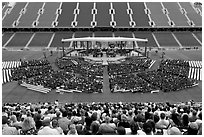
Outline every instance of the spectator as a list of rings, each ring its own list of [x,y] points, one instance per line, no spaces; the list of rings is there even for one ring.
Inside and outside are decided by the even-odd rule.
[[[63,111],[62,114],[62,119],[61,117],[58,121],[59,125],[59,127],[61,127],[65,135],[67,135],[68,129],[68,128],[71,124],[71,119],[70,121],[67,117],[67,114],[68,116],[67,111]]]
[[[110,123],[111,119],[110,116],[106,115],[105,119],[105,123],[102,123],[99,128],[99,132],[103,134],[104,135],[105,134],[109,135],[117,133],[116,132],[116,125],[114,123]]]
[[[56,119],[52,120],[52,125],[53,129],[56,129],[59,133],[60,135],[64,135],[63,130],[62,131],[61,127],[59,127],[58,121],[59,120]]]
[[[167,128],[169,125],[169,121],[165,119],[166,117],[165,113],[162,112],[160,115],[160,119],[156,124],[156,128]]]
[[[131,134],[134,135],[136,135],[138,130],[139,130],[139,128],[137,122],[136,123],[133,119],[130,123]]]
[[[190,123],[188,128],[186,132],[182,133],[185,135],[197,135],[198,133],[198,126],[196,122],[191,122],[193,123]]]
[[[68,131],[68,135],[78,135],[76,128],[77,127],[73,124],[71,124],[69,128],[71,129]]]
[[[192,111],[192,116],[189,117],[189,121],[191,122],[195,122],[197,119],[197,111],[195,110]]]
[[[39,129],[41,130],[38,131],[38,135],[59,135],[61,134],[57,131],[59,130],[53,129],[49,126],[52,126],[50,124],[51,120],[49,118],[45,118],[42,122],[43,127]]]
[[[36,135],[37,133],[35,125],[35,122],[32,117],[26,117],[23,121],[22,125],[22,129],[20,130],[20,134],[23,135]]]
[[[117,134],[120,135],[126,135],[126,131],[124,127],[123,126],[119,126],[117,129]]]
[[[182,135],[181,131],[176,127],[171,127],[171,128],[167,130],[167,134],[170,135]]]
[[[16,115],[12,115],[10,118],[11,123],[9,124],[12,126],[17,128],[17,130],[21,128],[22,127],[22,123],[17,121],[17,119]]]
[[[2,116],[2,135],[18,135],[19,134],[16,128],[14,127],[9,126],[8,123],[8,118],[6,116]]]

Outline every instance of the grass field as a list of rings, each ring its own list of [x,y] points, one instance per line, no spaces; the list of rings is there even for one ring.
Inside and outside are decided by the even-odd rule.
[[[69,93],[59,94],[52,90],[49,94],[44,94],[29,90],[25,88],[18,85],[17,82],[12,82],[2,85],[2,103],[11,102],[22,102],[20,103],[27,102],[52,102],[57,99],[61,102],[120,102],[118,101],[127,102],[144,102],[148,101],[155,102],[175,102],[173,103],[180,102],[188,101],[191,99],[198,102],[202,102],[202,80],[197,87],[195,87],[179,91],[166,93],[162,92],[153,94],[149,93],[142,94],[138,93],[111,93],[109,89],[105,86],[103,93],[94,94],[78,93]],[[3,61],[7,60],[32,59],[38,59],[43,57],[43,52],[33,51],[3,51],[2,56]],[[178,59],[193,60],[197,60],[202,61],[202,50],[193,50],[189,51],[179,50],[178,51],[174,50],[165,51],[166,54],[165,58]],[[156,60],[160,60],[161,51],[159,51],[157,55],[153,50],[150,54],[150,58]],[[59,53],[55,53],[55,56],[59,56]],[[153,68],[157,68],[156,64]],[[46,54],[49,55],[49,53]]]

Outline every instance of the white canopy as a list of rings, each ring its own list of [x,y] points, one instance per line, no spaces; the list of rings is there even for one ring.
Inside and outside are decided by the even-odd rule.
[[[63,42],[78,41],[97,41],[106,42],[121,41],[138,41],[145,42],[149,41],[146,39],[134,38],[120,37],[84,37],[82,38],[76,38],[64,39],[60,40]]]

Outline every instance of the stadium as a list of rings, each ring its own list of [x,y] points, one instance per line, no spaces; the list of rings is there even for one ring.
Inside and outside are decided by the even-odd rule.
[[[138,132],[136,134],[171,134],[169,125],[164,128],[159,125],[153,117],[157,114],[159,118],[164,114],[163,111],[172,113],[165,113],[165,118],[173,121],[170,125],[176,124],[179,134],[202,134],[202,122],[200,125],[202,110],[202,3],[198,2],[193,3],[187,2],[2,2],[2,113],[3,111],[2,120],[6,121],[3,125],[7,124],[12,127],[16,127],[20,134],[25,134],[22,126],[12,126],[12,120],[11,116],[15,115],[22,123],[30,116],[34,118],[40,109],[42,126],[46,126],[47,122],[54,123],[52,120],[58,112],[61,114],[61,120],[67,112],[69,117],[76,117],[81,120],[84,115],[89,115],[91,122],[85,120],[81,125],[84,129],[83,134],[78,123],[83,120],[71,121],[66,128],[59,126],[63,132],[60,134],[71,134],[72,130],[76,134],[82,135],[87,134],[135,134],[133,127],[138,122],[143,123],[141,127],[139,126],[142,133]],[[115,130],[106,132],[102,124],[111,121]],[[188,112],[189,122],[187,126],[182,125],[182,114]],[[171,116],[178,113],[180,124]],[[44,134],[41,128],[35,125],[39,134]],[[48,134],[55,134],[53,124]],[[196,123],[197,127],[194,132],[189,129]],[[149,123],[149,119],[154,120],[154,127]],[[196,119],[192,118],[194,116],[193,112],[196,112]],[[3,134],[9,133],[6,129]],[[94,123],[94,120],[99,122],[99,124]],[[151,131],[148,131],[148,126],[150,126]],[[45,118],[48,114],[49,119]],[[98,116],[94,116],[96,112]],[[98,130],[94,129],[98,126]],[[25,115],[22,120],[22,115]]]

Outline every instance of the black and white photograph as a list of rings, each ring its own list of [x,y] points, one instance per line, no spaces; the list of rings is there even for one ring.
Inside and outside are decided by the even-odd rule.
[[[75,1],[71,0],[53,1],[8,1],[1,1],[2,6],[1,37],[2,49],[1,82],[2,87],[1,98],[2,127],[1,135],[202,135],[202,1],[164,1],[108,0]]]

